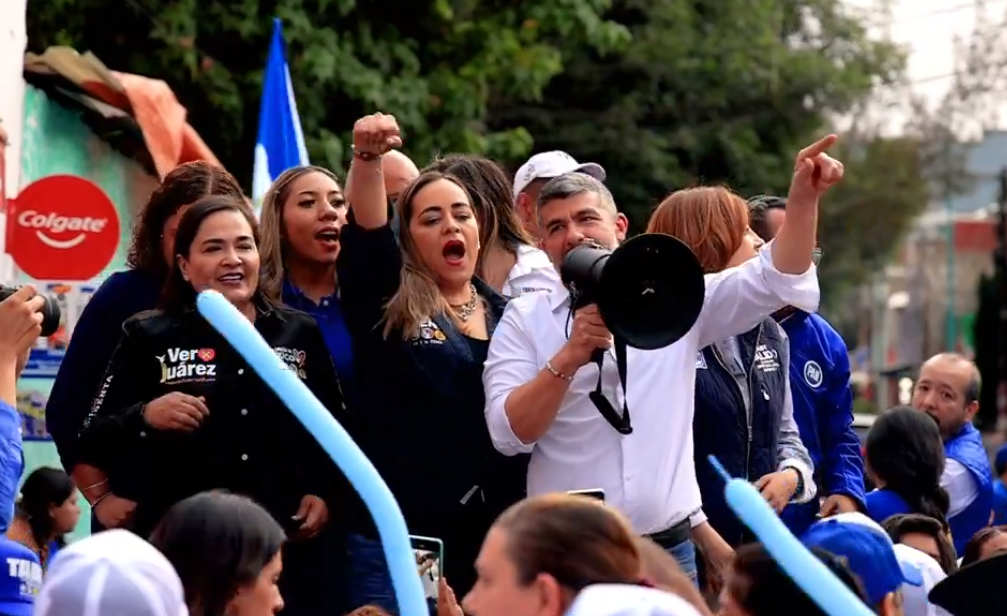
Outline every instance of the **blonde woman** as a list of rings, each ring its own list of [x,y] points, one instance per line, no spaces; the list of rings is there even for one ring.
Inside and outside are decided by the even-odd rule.
[[[346,222],[347,202],[336,176],[329,170],[314,166],[299,166],[283,172],[272,185],[263,200],[260,225],[262,241],[260,252],[262,260],[261,285],[264,291],[272,297],[281,297],[284,303],[313,317],[321,328],[346,397],[348,409],[353,409],[353,360],[349,333],[346,326],[339,297],[336,273],[336,262],[340,249],[340,234]]]
[[[399,235],[398,242],[388,216],[387,197],[382,175],[382,157],[402,142],[393,116],[377,114],[359,119],[354,128],[354,155],[348,183],[351,208],[341,239],[341,251],[337,265],[343,308],[354,345],[359,412],[354,419],[355,437],[396,496],[412,533],[441,539],[449,559],[444,573],[457,593],[465,593],[473,582],[472,567],[484,534],[501,510],[522,497],[525,460],[509,460],[494,451],[483,416],[484,399],[481,376],[491,334],[503,311],[505,300],[475,276],[480,246],[478,224],[471,197],[457,178],[438,172],[423,173],[396,200]],[[355,520],[357,533],[350,536],[351,590],[367,587],[352,596],[353,606],[375,603],[393,614],[397,611],[384,560],[368,515]],[[370,560],[357,557],[367,551]]]
[[[336,369],[348,413],[354,411],[353,360],[350,337],[341,308],[336,275],[336,261],[340,251],[340,233],[346,221],[347,203],[337,177],[329,170],[314,166],[300,166],[284,171],[274,182],[263,199],[260,226],[261,287],[268,296],[282,298],[283,303],[309,315],[317,322]],[[284,614],[334,613],[343,605],[339,587],[325,582],[343,576],[346,558],[344,515],[340,515],[318,537],[289,545],[285,550],[286,570],[285,589],[296,586],[293,592],[286,592],[288,600]],[[340,513],[360,505],[355,493],[349,492],[340,502]],[[298,600],[303,596],[311,596],[311,604],[303,604]]]

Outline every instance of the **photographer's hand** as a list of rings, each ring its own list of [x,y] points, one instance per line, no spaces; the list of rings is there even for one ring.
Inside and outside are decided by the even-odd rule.
[[[42,315],[41,311],[45,301],[44,297],[37,295],[34,287],[26,284],[0,303],[0,399],[12,405],[16,405],[16,381],[30,351],[41,332]]]
[[[572,377],[580,367],[590,362],[596,349],[609,349],[613,343],[612,333],[606,327],[596,304],[591,304],[581,309],[577,310],[574,316],[569,339],[562,349],[558,352],[552,363],[559,372]]]

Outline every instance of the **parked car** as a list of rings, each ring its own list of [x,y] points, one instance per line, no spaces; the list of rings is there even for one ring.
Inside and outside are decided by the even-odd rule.
[[[859,438],[862,444],[864,444],[868,432],[876,419],[877,415],[872,413],[855,413],[853,415],[853,427]]]
[[[861,443],[861,456],[865,455],[864,449],[867,435],[870,429],[877,417],[874,413],[855,413],[853,415],[853,427],[859,438]],[[874,486],[869,477],[865,477],[865,489],[868,491],[874,490]]]

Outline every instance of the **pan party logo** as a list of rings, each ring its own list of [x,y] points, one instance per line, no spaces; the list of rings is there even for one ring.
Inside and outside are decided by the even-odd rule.
[[[272,349],[285,365],[289,369],[297,374],[300,379],[305,380],[306,378],[305,366],[306,358],[306,353],[302,350],[285,347],[275,347]]]
[[[191,349],[172,348],[167,350],[166,355],[157,356],[161,369],[161,383],[168,384],[190,382],[213,382],[217,375],[217,365],[212,363],[216,355],[215,350],[211,348]]]

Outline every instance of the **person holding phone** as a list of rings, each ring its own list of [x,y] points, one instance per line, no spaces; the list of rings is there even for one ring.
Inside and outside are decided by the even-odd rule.
[[[296,374],[332,413],[341,413],[342,400],[333,364],[318,326],[308,315],[282,306],[259,289],[258,227],[247,204],[234,198],[217,196],[199,200],[182,216],[175,242],[176,259],[158,310],[141,313],[128,319],[81,433],[81,455],[71,475],[105,527],[124,527],[146,537],[171,505],[203,491],[225,490],[251,497],[273,515],[293,541],[283,557],[293,566],[297,540],[313,537],[327,524],[333,503],[347,484],[320,446],[248,364],[195,309],[197,290],[209,288],[223,294],[254,327],[287,368]]]

